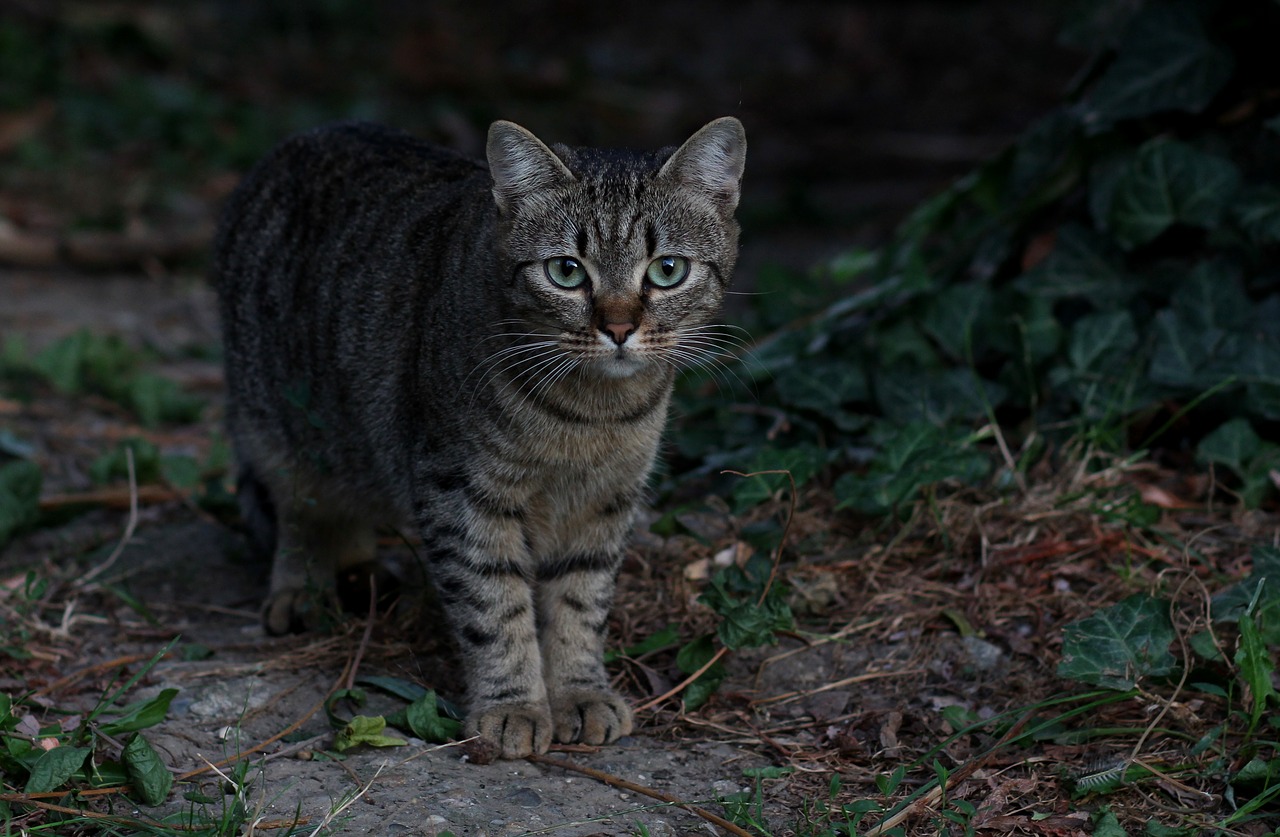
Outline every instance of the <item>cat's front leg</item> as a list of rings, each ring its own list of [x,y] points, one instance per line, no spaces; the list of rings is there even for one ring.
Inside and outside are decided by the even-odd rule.
[[[440,522],[424,527],[424,536],[432,546],[432,576],[465,663],[469,709],[466,725],[467,735],[477,735],[497,749],[502,758],[518,758],[547,751],[552,739],[552,725],[538,648],[533,598],[523,540],[517,529],[504,537],[504,526],[497,520],[475,528]],[[484,519],[474,511],[462,519]]]
[[[571,554],[542,564],[538,569],[539,640],[550,705],[555,740],[562,743],[579,742],[592,745],[610,743],[631,732],[633,721],[631,709],[620,695],[610,687],[603,662],[604,645],[609,611],[612,605],[616,574],[621,558],[621,550]]]

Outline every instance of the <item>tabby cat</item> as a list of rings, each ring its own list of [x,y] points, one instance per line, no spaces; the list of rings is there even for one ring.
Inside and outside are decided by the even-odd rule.
[[[658,447],[676,369],[714,347],[710,322],[718,312],[736,260],[738,228],[734,219],[745,158],[745,134],[738,120],[728,116],[707,124],[678,149],[644,153],[547,146],[513,122],[496,121],[487,133],[487,165],[373,124],[341,124],[286,140],[252,171],[228,202],[215,246],[214,277],[220,296],[228,389],[227,423],[240,468],[239,497],[253,547],[274,557],[264,625],[273,634],[301,628],[319,593],[331,596],[338,568],[372,559],[376,527],[412,521],[422,534],[431,578],[466,665],[469,728],[507,759],[546,751],[551,741],[603,744],[630,732],[632,711],[609,684],[602,661],[606,623],[625,543]]]

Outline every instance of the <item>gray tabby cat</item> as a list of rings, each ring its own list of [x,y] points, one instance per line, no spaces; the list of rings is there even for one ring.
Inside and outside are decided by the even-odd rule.
[[[736,260],[738,231],[734,216],[744,164],[745,134],[736,118],[711,121],[675,152],[637,153],[547,146],[515,123],[495,122],[489,130],[486,165],[383,128],[360,123],[325,128],[289,139],[258,165],[228,202],[216,245],[214,275],[220,293],[228,388],[227,425],[241,469],[239,498],[254,547],[275,556],[264,624],[273,634],[300,628],[317,593],[331,595],[337,568],[373,558],[376,527],[410,521],[421,531],[431,576],[466,664],[470,734],[478,734],[509,759],[547,750],[552,740],[602,745],[630,732],[632,711],[608,683],[601,655],[615,580],[633,517],[655,457],[678,364],[709,354],[711,331]]]

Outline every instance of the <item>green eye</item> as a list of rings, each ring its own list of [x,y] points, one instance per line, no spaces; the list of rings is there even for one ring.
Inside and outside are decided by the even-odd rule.
[[[571,257],[562,256],[548,259],[544,262],[544,269],[547,276],[557,286],[568,289],[580,287],[587,280],[587,272],[580,262]]]
[[[657,287],[668,288],[676,286],[686,278],[689,272],[689,260],[679,256],[662,256],[652,261],[646,271],[646,277],[649,282]]]

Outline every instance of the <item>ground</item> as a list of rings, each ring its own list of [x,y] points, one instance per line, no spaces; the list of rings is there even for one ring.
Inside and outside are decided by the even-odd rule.
[[[44,526],[24,532],[0,553],[6,628],[21,632],[23,654],[0,657],[0,693],[31,689],[51,707],[84,714],[111,685],[142,672],[127,702],[178,689],[165,720],[144,734],[181,783],[161,806],[140,806],[108,795],[92,811],[154,820],[188,809],[216,817],[241,797],[256,831],[391,834],[686,834],[719,829],[620,780],[731,819],[740,833],[823,834],[821,804],[891,804],[922,785],[934,760],[954,776],[946,801],[933,798],[900,820],[909,834],[943,831],[935,813],[972,805],[967,824],[986,833],[1087,834],[1107,802],[1072,795],[1072,778],[1133,754],[1134,737],[1094,741],[1041,727],[1058,717],[1037,702],[1058,696],[1096,725],[1131,730],[1146,762],[1166,767],[1184,756],[1183,736],[1151,731],[1168,714],[1197,735],[1226,710],[1215,698],[1156,688],[1123,702],[1096,701],[1056,675],[1065,625],[1137,591],[1175,591],[1180,636],[1200,625],[1207,592],[1246,574],[1250,544],[1275,542],[1276,517],[1217,504],[1211,478],[1118,463],[1063,473],[1037,471],[1023,487],[944,493],[903,520],[866,520],[835,510],[823,483],[736,516],[720,496],[699,497],[666,537],[652,531],[664,507],[643,519],[622,574],[609,645],[628,649],[673,624],[681,641],[713,631],[718,616],[697,600],[712,573],[759,550],[759,528],[791,526],[774,560],[799,624],[771,646],[727,655],[725,682],[702,708],[683,711],[673,643],[613,663],[618,685],[640,709],[635,733],[610,748],[561,748],[549,757],[599,772],[593,776],[548,760],[482,763],[465,745],[359,746],[337,759],[323,698],[353,684],[368,691],[368,705],[338,704],[338,714],[382,715],[405,705],[362,678],[389,677],[462,699],[448,642],[411,594],[393,612],[348,619],[327,635],[268,639],[258,624],[266,569],[249,561],[233,514],[201,506],[161,479],[134,488],[122,475],[99,486],[88,470],[122,439],[141,435],[167,455],[191,457],[221,481],[216,307],[199,266],[213,218],[237,172],[231,165],[173,175],[185,185],[162,207],[120,198],[148,192],[131,179],[151,164],[126,157],[118,169],[103,165],[85,185],[15,168],[6,174],[0,230],[0,337],[20,336],[28,356],[83,328],[148,350],[152,369],[205,400],[196,419],[143,428],[134,412],[96,394],[60,394],[46,385],[0,399],[0,442],[21,441],[44,474]],[[476,151],[487,117],[515,117],[549,138],[659,146],[721,112],[743,116],[750,142],[739,289],[756,289],[770,272],[798,275],[855,245],[875,245],[909,206],[992,151],[1057,98],[1076,61],[1051,44],[1052,22],[1016,3],[811,4],[779,14],[768,4],[699,4],[611,18],[584,4],[532,4],[502,30],[553,45],[567,19],[595,40],[580,62],[494,34],[503,10],[440,3],[395,40],[383,118],[406,113],[405,102],[428,102],[410,128]],[[1175,782],[1122,791],[1108,802],[1126,826],[1217,813],[1223,795]],[[231,74],[241,91],[279,101],[296,73],[310,82],[334,72],[296,40],[281,39],[281,50]],[[179,52],[207,18],[181,22],[144,3],[143,30]],[[123,232],[84,236],[77,203],[124,205]],[[1157,510],[1159,538],[1108,504],[1135,495]],[[412,549],[388,536],[379,555],[415,588]],[[11,132],[39,130],[42,109],[0,131],[0,154],[12,151]],[[626,48],[638,24],[690,37],[654,37],[645,51]],[[28,570],[51,585],[19,609]],[[965,720],[1000,718],[1010,722],[954,736]],[[1030,727],[1044,732],[1014,748],[1003,745]],[[884,783],[900,765],[913,765],[899,788]],[[34,827],[49,810],[24,814],[17,827]],[[151,666],[150,660],[177,636],[176,652]],[[245,3],[202,4],[247,15]],[[1175,799],[1178,817],[1148,799]]]

